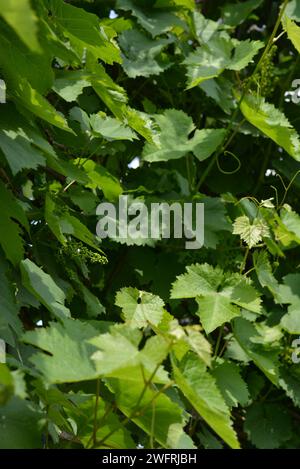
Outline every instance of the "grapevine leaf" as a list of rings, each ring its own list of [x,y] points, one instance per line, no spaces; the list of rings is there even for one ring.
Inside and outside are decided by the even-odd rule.
[[[284,28],[286,31],[289,38],[298,52],[300,53],[300,27],[292,20],[286,16],[285,16],[283,20],[283,24]]]
[[[262,219],[254,219],[252,223],[251,223],[249,218],[245,214],[244,216],[238,217],[235,221],[233,225],[233,234],[239,235],[244,242],[248,245],[250,249],[257,245],[261,241],[262,241],[264,237],[270,237],[269,229],[267,223]]]
[[[170,44],[171,40],[167,39],[152,40],[137,30],[126,30],[119,37],[119,43],[125,55],[123,59],[122,65],[127,75],[131,78],[135,78],[138,76],[148,77],[152,75],[158,75],[168,68],[171,64],[164,56],[162,52],[165,47]]]
[[[218,435],[232,448],[239,448],[239,443],[232,427],[232,423],[230,419],[230,413],[218,388],[212,375],[206,371],[204,363],[199,360],[195,355],[190,354],[184,358],[179,364],[173,363],[175,381],[185,396],[190,402],[193,407]]]
[[[38,20],[36,14],[32,8],[29,0],[0,0],[0,8],[1,14],[9,25],[14,29],[21,39],[31,50],[39,52],[41,51],[40,48],[37,33]]]
[[[146,9],[144,10],[136,5],[132,0],[118,0],[116,6],[117,9],[125,10],[126,11],[130,10],[133,16],[135,16],[140,25],[154,37],[161,34],[165,33],[171,30],[177,26],[183,26],[182,21],[174,14],[170,12],[161,11],[154,11],[152,10],[150,15]]]
[[[263,345],[255,343],[255,338],[259,335],[254,325],[244,318],[238,318],[234,320],[234,336],[244,351],[254,362],[268,378],[273,383],[278,384],[279,374],[278,349],[275,348],[274,350],[265,348]]]
[[[182,111],[171,109],[164,111],[164,114],[154,116],[156,122],[161,130],[156,144],[148,143],[144,146],[143,157],[148,162],[164,161],[181,158],[192,151],[198,159],[202,161],[209,157],[216,149],[222,141],[224,137],[224,131],[221,129],[208,129],[196,130],[193,137],[189,139],[189,136],[195,127],[191,118]]]
[[[164,310],[164,302],[157,296],[150,293],[144,292],[134,288],[124,288],[118,292],[116,298],[116,305],[122,308],[123,313],[126,320],[130,327],[137,328],[146,327],[149,323],[151,324],[158,325],[162,317]]]
[[[18,397],[13,397],[4,407],[0,407],[0,430],[1,434],[0,447],[2,449],[35,449],[39,448],[42,449],[42,438],[40,425],[45,416],[44,412],[31,402],[29,402]]]
[[[222,16],[226,25],[233,26],[233,27],[237,26],[241,23],[249,16],[251,12],[257,8],[262,4],[262,0],[247,0],[242,3],[236,4],[237,3],[231,4],[232,3],[225,5],[222,9]]]
[[[212,294],[200,296],[202,297],[196,297],[199,308],[197,313],[200,317],[201,322],[206,333],[209,334],[217,328],[226,322],[228,322],[235,317],[239,315],[239,310],[236,306],[231,304],[230,299],[217,293],[210,293]]]
[[[244,427],[252,442],[257,448],[264,449],[270,449],[279,448],[284,442],[290,438],[292,431],[291,420],[287,409],[277,404],[269,403],[257,403],[248,408]]]
[[[251,95],[246,95],[240,105],[240,108],[244,116],[252,125],[256,127],[264,134],[270,138],[281,147],[290,155],[297,160],[300,160],[300,141],[297,133],[283,113],[279,110],[275,108],[273,104],[267,103],[262,97],[255,97]]]
[[[300,301],[297,303],[293,303],[293,304],[289,306],[288,311],[281,319],[280,323],[284,330],[285,330],[290,334],[300,334]]]
[[[48,353],[38,352],[31,356],[30,360],[35,366],[38,371],[43,375],[44,379],[47,383],[60,383],[77,382],[87,380],[95,379],[98,375],[94,364],[90,357],[96,348],[88,342],[91,338],[98,335],[98,331],[90,325],[77,320],[69,319],[64,319],[63,323],[50,323],[49,327],[27,332],[23,337],[23,341],[30,344]]]
[[[219,388],[226,402],[229,407],[236,407],[239,405],[246,406],[250,398],[247,386],[245,382],[242,378],[240,374],[240,370],[239,366],[229,361],[225,361],[217,364],[213,367],[212,374],[216,380],[217,385]]]
[[[70,316],[70,310],[64,305],[65,299],[65,293],[59,288],[50,275],[47,274],[40,268],[30,260],[27,259],[22,261],[20,266],[22,275],[22,280],[24,285],[28,290],[31,293],[55,316],[61,319]]]

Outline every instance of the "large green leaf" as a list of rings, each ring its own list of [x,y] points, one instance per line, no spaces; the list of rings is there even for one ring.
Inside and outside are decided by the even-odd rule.
[[[18,264],[23,257],[24,252],[23,241],[21,236],[22,232],[20,225],[26,229],[29,233],[29,224],[22,206],[17,201],[12,194],[0,180],[0,208],[2,216],[0,220],[0,243],[8,260],[9,260],[14,264]],[[15,220],[20,223],[18,225]]]
[[[25,168],[37,169],[36,168],[41,165],[45,165],[46,159],[40,148],[41,137],[39,137],[38,131],[30,127],[21,116],[16,115],[16,109],[8,105],[2,105],[4,113],[0,117],[0,124],[1,128],[0,133],[0,146],[14,175]]]
[[[214,268],[207,264],[195,264],[187,267],[187,273],[179,276],[173,284],[171,294],[171,298],[196,298],[199,306],[199,315],[204,328],[207,333],[211,332],[216,328],[239,314],[238,306],[249,310],[258,313],[260,312],[260,302],[259,295],[249,282],[243,277],[237,274],[229,274],[225,273],[218,267]]]
[[[148,77],[152,75],[157,75],[161,73],[171,65],[171,64],[162,53],[163,49],[171,42],[169,39],[152,40],[137,30],[127,30],[122,33],[119,38],[119,43],[125,55],[123,59],[122,65],[125,71],[130,78],[135,78],[138,76]]]
[[[9,25],[12,27],[22,40],[31,50],[41,52],[37,35],[38,25],[38,20],[36,15],[34,11],[31,6],[30,0],[0,0],[0,8],[1,14]]]
[[[191,354],[185,357],[180,364],[173,363],[175,381],[185,396],[190,402],[195,409],[201,416],[222,439],[231,447],[235,449],[239,448],[239,443],[231,422],[229,410],[216,384],[214,379],[210,373],[206,371],[204,363],[199,360],[196,356]]]
[[[229,407],[236,407],[239,405],[245,406],[248,402],[250,398],[247,386],[240,374],[241,372],[239,366],[231,362],[227,361],[222,361],[218,363],[213,367],[212,374],[216,380],[216,382],[226,402]]]
[[[160,133],[156,143],[146,143],[143,150],[143,158],[147,161],[151,162],[164,161],[181,158],[190,152],[194,153],[197,158],[202,161],[209,157],[213,153],[223,140],[225,134],[222,129],[208,129],[196,130],[192,138],[188,138],[195,129],[192,119],[182,111],[171,109],[165,111],[164,114],[154,116],[155,120],[160,128]]]
[[[254,95],[246,95],[240,105],[241,110],[246,119],[254,126],[258,128],[261,132],[270,138],[281,147],[289,154],[297,160],[300,160],[300,141],[297,133],[288,120],[280,110],[276,109],[274,105],[266,102],[263,98],[252,96]]]
[[[291,334],[300,334],[300,301],[297,303],[293,303],[293,304],[289,306],[288,311],[281,319],[280,323],[284,330]]]
[[[272,272],[272,268],[266,250],[259,253],[255,253],[254,258],[254,264],[257,276],[260,283],[262,287],[265,287],[269,289],[277,302],[280,302],[279,291],[279,284]]]
[[[55,316],[61,319],[70,316],[70,312],[68,308],[65,307],[65,293],[59,288],[50,275],[46,274],[43,270],[30,260],[27,259],[22,261],[20,265],[22,276],[22,280],[24,285],[28,290],[31,293]]]
[[[13,94],[20,88],[20,82],[26,82],[38,93],[43,94],[51,88],[54,76],[53,70],[51,66],[52,54],[48,49],[39,54],[32,51],[27,48],[24,43],[16,37],[7,25],[3,24],[1,20],[0,43],[0,49],[1,57],[0,61],[2,73],[7,85],[8,90]]]
[[[28,110],[38,117],[59,128],[68,132],[73,133],[73,132],[69,127],[66,120],[44,97],[29,84],[29,82],[23,79],[19,82],[18,86],[14,92],[15,98],[17,103],[22,105]]]
[[[206,43],[189,54],[183,63],[187,66],[187,89],[192,88],[207,80],[217,77],[227,69],[237,71],[246,67],[252,60],[259,50],[263,47],[263,43],[259,41],[252,41],[248,40],[244,41],[233,40],[227,35],[213,37]]]
[[[98,330],[88,324],[78,320],[68,319],[64,319],[63,323],[50,323],[48,327],[26,332],[23,338],[24,341],[40,349],[47,353],[39,352],[32,355],[30,360],[35,366],[38,371],[43,375],[44,379],[47,383],[59,383],[76,382],[94,379],[99,375],[93,362],[90,358],[95,349],[88,341],[92,338],[98,335]]]
[[[50,3],[51,9],[56,22],[61,28],[62,32],[70,41],[73,47],[78,50],[78,54],[82,55],[85,49],[97,59],[100,58],[106,62],[111,64],[114,62],[120,62],[120,56],[118,48],[112,37],[108,38],[104,27],[100,27],[99,18],[95,15],[87,12],[83,9],[67,4],[61,0],[51,0]]]
[[[0,254],[0,292],[1,290],[0,299],[0,309],[1,313],[0,318],[0,337],[13,346],[15,341],[12,332],[10,328],[18,335],[20,335],[22,330],[22,324],[18,316],[19,311],[19,307],[16,302],[15,295],[14,287],[9,279],[8,274],[8,265]]]
[[[137,330],[135,334],[124,325],[110,328],[110,332],[93,338],[90,342],[99,349],[91,356],[94,362],[100,376],[119,378],[127,381],[139,381],[143,375],[145,379],[151,378],[152,382],[165,384],[169,382],[168,376],[162,367],[157,366],[166,358],[171,342],[158,336],[151,337],[146,343],[143,349],[139,350],[138,346],[142,337]],[[151,376],[156,371],[155,376]]]
[[[190,449],[194,448],[192,440],[183,430],[186,422],[183,411],[179,404],[163,393],[159,393],[159,389],[150,386],[144,389],[143,375],[139,369],[140,381],[135,383],[125,380],[109,380],[109,389],[114,392],[117,405],[122,412],[149,435],[151,439],[157,441],[163,448],[180,449]],[[142,412],[137,411],[142,408]]]
[[[232,305],[230,299],[226,297],[221,295],[216,292],[211,294],[197,297],[197,301],[199,308],[197,313],[200,317],[201,323],[203,327],[207,334],[208,334],[226,322],[228,322],[235,317],[239,315],[239,309],[234,305]]]
[[[245,20],[249,16],[251,12],[257,8],[262,4],[262,0],[247,0],[237,4],[236,3],[232,4],[230,3],[225,5],[222,9],[222,16],[224,19],[225,24],[233,27],[237,26]]]
[[[130,0],[117,0],[116,8],[127,11],[131,11],[133,16],[135,16],[140,25],[154,37],[160,34],[166,33],[172,29],[177,26],[183,26],[182,21],[174,14],[170,12],[162,11],[153,11],[153,9],[149,15],[149,10],[140,8],[134,1]]]
[[[0,448],[3,449],[42,449],[42,434],[41,425],[46,415],[34,404],[14,396],[4,407],[0,407],[0,433],[1,431]]]
[[[244,318],[237,318],[234,322],[234,335],[239,344],[245,352],[254,362],[268,378],[273,384],[278,384],[279,374],[278,349],[274,348],[273,350],[265,347],[259,343],[256,343],[259,335],[254,325]]]
[[[265,449],[270,449],[279,448],[284,442],[290,438],[292,431],[291,419],[287,409],[277,404],[269,403],[257,403],[248,408],[244,427],[254,445],[258,448]]]

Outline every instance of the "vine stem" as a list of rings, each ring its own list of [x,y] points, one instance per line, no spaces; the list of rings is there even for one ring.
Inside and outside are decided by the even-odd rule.
[[[217,340],[214,354],[214,357],[217,357],[220,346],[221,341],[223,334],[223,327],[220,327]]]
[[[241,276],[246,266],[247,259],[250,251],[249,245],[246,250],[245,255],[243,261],[241,265],[240,272],[240,274]]]
[[[244,98],[248,92],[251,84],[250,79],[255,76],[258,71],[263,63],[266,56],[269,52],[273,44],[283,16],[285,10],[289,1],[290,0],[284,0],[279,14],[276,23],[266,46],[263,53],[255,67],[254,71],[248,79],[234,112],[232,115],[222,143],[221,144],[201,177],[197,186],[196,191],[198,192],[219,157],[225,150],[231,142],[238,131],[239,126],[228,139],[228,137],[233,127],[236,118],[239,112],[241,104]],[[224,146],[225,140],[226,142]]]

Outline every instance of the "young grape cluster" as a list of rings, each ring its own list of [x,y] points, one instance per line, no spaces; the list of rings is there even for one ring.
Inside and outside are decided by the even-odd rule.
[[[69,257],[74,260],[78,258],[85,262],[89,262],[93,264],[107,264],[107,259],[104,255],[97,252],[93,251],[86,246],[81,242],[76,241],[71,239],[67,244],[63,246],[61,250],[63,254]]]
[[[275,90],[278,83],[279,78],[276,74],[276,67],[274,63],[274,59],[276,55],[277,51],[277,46],[273,45],[270,49],[263,62],[259,70],[251,79],[251,88],[258,93],[261,97],[267,97],[272,96]]]

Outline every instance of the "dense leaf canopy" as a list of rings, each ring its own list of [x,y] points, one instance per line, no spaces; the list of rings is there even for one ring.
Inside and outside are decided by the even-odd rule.
[[[6,361],[0,364],[0,448],[137,448],[299,448],[300,367],[296,348],[300,329],[300,115],[300,10],[298,1],[235,0],[0,0],[0,345],[6,344]],[[136,237],[130,232],[102,240],[97,234],[97,207],[101,202],[117,204],[121,194],[131,203],[204,204],[204,245],[198,249],[186,249],[185,240],[175,236],[165,237],[162,225],[157,236]]]

